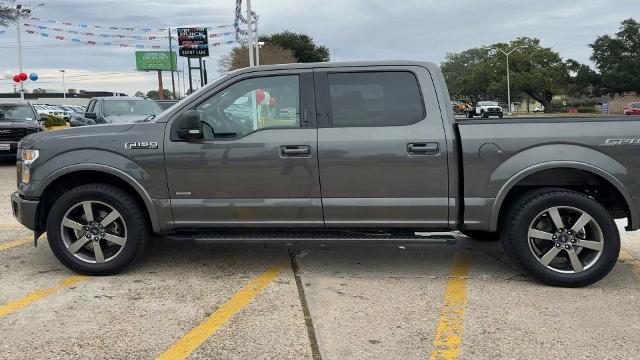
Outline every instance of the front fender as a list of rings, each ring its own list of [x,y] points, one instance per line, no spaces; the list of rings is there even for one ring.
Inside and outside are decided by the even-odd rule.
[[[131,158],[109,151],[86,148],[67,152],[56,155],[34,168],[32,182],[28,185],[21,186],[19,190],[22,195],[31,198],[39,198],[52,183],[63,176],[80,171],[95,171],[104,173],[114,176],[128,184],[141,197],[149,216],[154,233],[171,230],[172,219],[168,199],[162,152],[145,152],[141,150]],[[100,178],[89,179],[90,182],[100,182]]]
[[[625,185],[631,183],[631,172],[622,164],[608,155],[590,148],[576,145],[562,144],[550,144],[528,149],[517,154],[508,159],[495,169],[491,175],[489,184],[490,192],[497,194],[491,210],[490,221],[490,231],[496,231],[498,226],[498,217],[504,201],[510,190],[526,177],[540,171],[556,168],[570,168],[588,171],[605,179],[618,190],[626,202],[630,212],[630,216],[628,230],[637,229],[639,221],[637,209],[632,197]],[[562,160],[552,160],[558,158],[558,154],[562,154]]]

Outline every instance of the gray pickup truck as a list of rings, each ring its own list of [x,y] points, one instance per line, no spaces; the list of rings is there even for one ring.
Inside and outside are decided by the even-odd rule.
[[[184,240],[205,239],[224,241],[450,241],[447,237],[416,235],[422,232],[461,232],[475,238],[500,238],[508,255],[541,282],[562,286],[582,286],[601,280],[614,266],[620,249],[620,238],[614,219],[627,218],[627,230],[638,230],[640,198],[640,122],[621,118],[501,119],[456,122],[451,109],[447,88],[439,68],[430,62],[373,62],[302,64],[255,67],[231,72],[152,119],[140,123],[91,126],[30,135],[21,142],[18,157],[18,190],[11,196],[14,216],[38,237],[46,231],[51,249],[61,262],[79,273],[101,275],[116,273],[135,260],[153,233]]]

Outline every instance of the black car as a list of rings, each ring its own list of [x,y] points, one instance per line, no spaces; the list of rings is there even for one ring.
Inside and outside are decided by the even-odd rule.
[[[17,150],[19,141],[24,137],[30,134],[44,130],[39,122],[40,119],[32,105],[28,103],[0,103],[0,156],[11,156],[15,157]]]

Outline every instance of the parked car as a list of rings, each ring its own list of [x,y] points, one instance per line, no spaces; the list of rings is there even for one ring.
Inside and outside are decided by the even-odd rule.
[[[491,116],[497,116],[501,118],[503,117],[503,109],[499,106],[498,102],[492,101],[479,101],[475,106],[471,107],[467,107],[465,111],[467,118],[472,118],[475,116],[480,116],[483,118],[487,118]]]
[[[72,127],[87,125],[92,123],[99,124],[124,123],[132,123],[144,121],[157,115],[163,111],[161,107],[154,101],[149,99],[134,97],[96,97],[91,99],[84,114],[82,121],[73,121]]]
[[[627,105],[624,109],[624,114],[627,115],[640,115],[640,102],[635,102]]]
[[[545,111],[544,106],[536,106],[533,108],[533,112],[536,113],[543,113]]]
[[[614,219],[627,219],[627,231],[640,228],[640,164],[631,154],[637,149],[640,123],[623,117],[589,118],[532,118],[455,122],[445,81],[435,63],[391,61],[369,62],[272,65],[240,69],[223,76],[154,119],[145,122],[76,128],[30,135],[20,142],[17,191],[12,196],[13,215],[38,237],[46,231],[49,245],[57,258],[66,266],[82,274],[104,275],[116,273],[135,260],[154,232],[177,240],[254,241],[352,241],[453,243],[455,238],[438,234],[423,236],[419,232],[461,231],[474,238],[500,238],[513,261],[542,282],[562,286],[583,286],[601,280],[617,263],[621,241]],[[249,106],[248,121],[227,111],[235,105]],[[95,113],[97,104],[109,110],[112,99],[97,99],[88,110]]]
[[[18,143],[21,139],[30,134],[42,131],[43,129],[39,121],[40,117],[30,103],[0,103],[0,156],[4,157],[8,156],[15,157],[18,147]]]

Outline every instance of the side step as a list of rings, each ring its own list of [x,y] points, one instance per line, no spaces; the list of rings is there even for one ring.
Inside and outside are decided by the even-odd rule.
[[[387,243],[391,244],[398,243],[437,244],[453,245],[458,241],[453,235],[438,233],[433,234],[427,233],[418,233],[405,231],[399,232],[374,232],[330,230],[301,230],[297,231],[287,230],[220,230],[214,231],[165,235],[168,239],[184,241],[231,242],[255,242],[259,243],[270,242],[312,242],[371,243]]]

